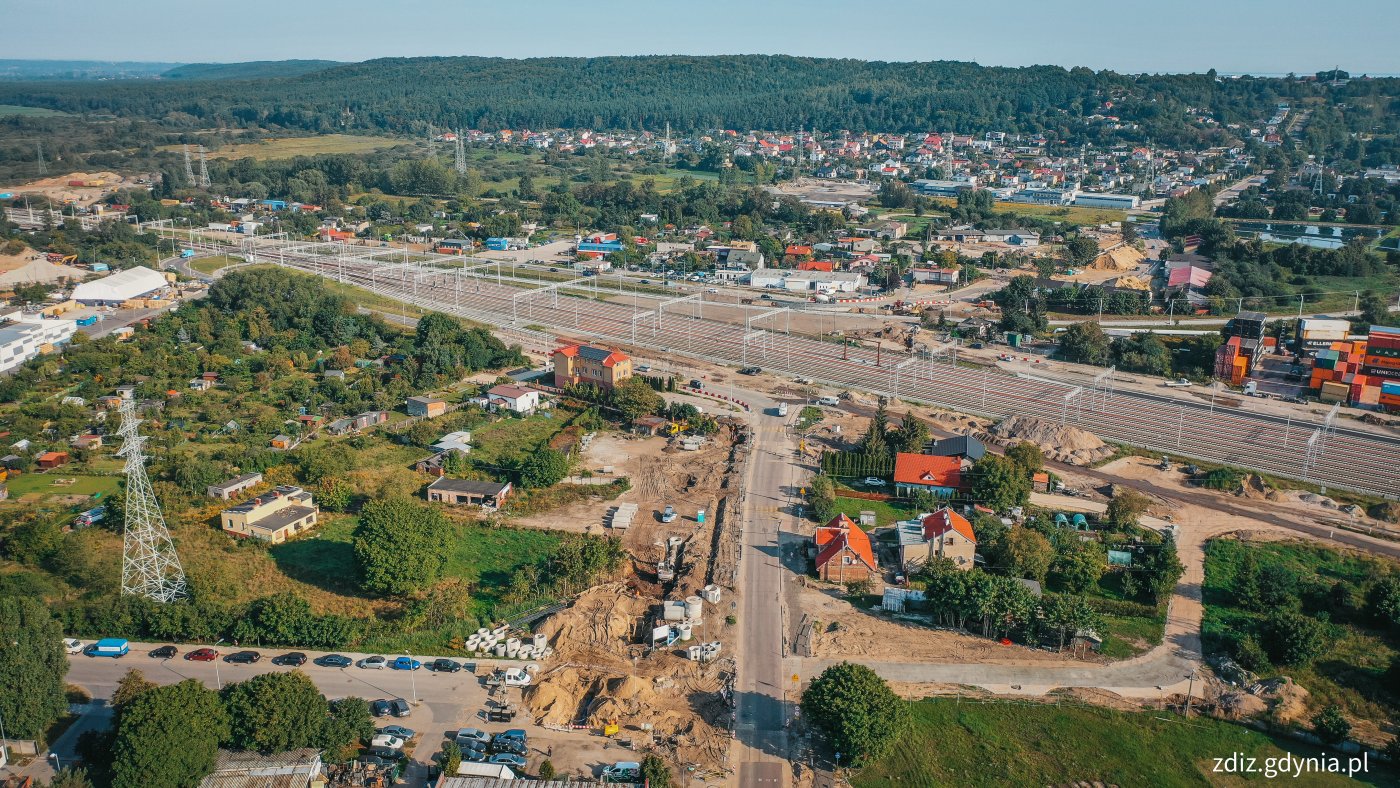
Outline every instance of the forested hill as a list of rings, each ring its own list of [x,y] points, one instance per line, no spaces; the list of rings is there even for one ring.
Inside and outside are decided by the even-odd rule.
[[[164,72],[160,76],[165,79],[190,80],[262,79],[297,76],[324,70],[343,64],[336,61],[320,60],[282,60],[278,61],[257,61],[234,63],[205,63],[181,65]]]
[[[1112,133],[1170,143],[1225,141],[1230,135],[1218,126],[1202,125],[1195,115],[1206,112],[1222,123],[1260,124],[1279,102],[1320,101],[1323,106],[1348,105],[1337,120],[1349,129],[1388,129],[1397,121],[1388,104],[1400,91],[1397,80],[1354,80],[1340,89],[1293,79],[1215,79],[1213,75],[1137,76],[1054,67],[1002,68],[955,62],[897,63],[776,56],[651,56],[514,60],[474,57],[383,59],[333,67],[307,74],[217,82],[184,81],[81,83],[0,83],[0,103],[159,118],[174,126],[255,124],[316,131],[355,129],[426,133],[430,124],[438,129],[582,127],[659,130],[668,122],[679,131],[727,127],[732,128],[906,131],[924,130],[1049,132],[1073,139]],[[1095,113],[1113,115],[1140,128],[1108,133],[1109,124],[1084,122]]]

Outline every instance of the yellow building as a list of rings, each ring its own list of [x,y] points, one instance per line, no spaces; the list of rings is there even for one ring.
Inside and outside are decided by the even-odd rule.
[[[555,350],[552,356],[555,385],[562,388],[572,385],[591,384],[605,390],[614,388],[632,376],[632,362],[630,357],[618,351],[585,345],[571,345]]]
[[[220,518],[223,530],[238,538],[253,538],[276,544],[310,530],[317,524],[319,510],[314,503],[312,495],[300,488],[291,486],[278,486],[272,490],[248,501],[223,511]]]

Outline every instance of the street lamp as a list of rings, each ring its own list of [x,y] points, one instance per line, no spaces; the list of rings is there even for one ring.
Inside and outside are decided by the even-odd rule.
[[[406,649],[403,654],[409,657],[409,670],[413,700],[415,704],[417,703],[416,690],[416,680],[414,675],[415,671],[413,669],[413,658]]]

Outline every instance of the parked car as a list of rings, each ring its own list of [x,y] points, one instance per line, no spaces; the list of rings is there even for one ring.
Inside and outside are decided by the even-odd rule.
[[[443,672],[454,673],[462,670],[462,665],[454,660],[443,658],[439,658],[428,664],[427,667],[434,672]]]
[[[386,747],[396,750],[400,750],[404,746],[405,740],[399,737],[389,734],[380,733],[375,735],[370,741],[371,747]]]
[[[495,737],[490,744],[490,752],[494,754],[502,753],[523,755],[526,751],[526,745],[521,741],[511,738],[507,738]]]
[[[261,655],[257,652],[248,650],[244,650],[230,654],[224,658],[224,662],[239,664],[252,664],[257,662],[261,659]]]
[[[492,740],[492,735],[483,730],[474,728],[464,728],[458,730],[455,737],[456,741],[460,744],[465,741],[475,741],[484,745],[488,743]]]
[[[707,293],[714,294],[720,293],[718,288],[714,288],[713,287],[707,289]]]
[[[604,782],[629,782],[639,779],[641,774],[641,767],[639,762],[617,762],[602,770],[601,776]]]
[[[512,753],[498,753],[490,757],[489,763],[494,764],[502,764],[518,769],[522,769],[527,766],[528,762],[526,758],[518,754]]]
[[[464,762],[477,763],[485,763],[489,761],[491,755],[484,750],[477,750],[461,748],[462,759]]]
[[[522,744],[528,743],[528,734],[526,730],[522,729],[509,729],[500,733],[496,734],[495,738],[513,739],[518,741]]]
[[[396,698],[391,701],[391,712],[394,717],[404,717],[409,716],[411,712],[411,708],[408,702],[402,698]]]
[[[84,647],[84,645],[79,639],[69,638],[63,641],[66,653],[71,655],[82,654]]]
[[[292,652],[272,658],[272,664],[297,667],[306,663],[307,659],[306,655],[301,652]]]
[[[837,397],[831,396],[823,396],[818,401],[819,404],[824,406],[835,407],[840,405],[840,401]]]
[[[408,656],[399,656],[389,663],[389,667],[395,670],[419,670],[422,666],[421,662]]]
[[[773,295],[766,293],[760,295],[760,298],[764,300],[773,300]]]
[[[371,712],[374,717],[382,717],[387,716],[391,713],[392,705],[390,701],[385,699],[377,699],[371,703]]]
[[[740,374],[749,375],[756,375],[761,373],[761,368],[757,366],[748,366],[739,370]]]
[[[886,481],[877,477],[869,476],[864,479],[863,483],[868,486],[873,486],[877,487],[886,485]]]
[[[392,765],[397,759],[392,757],[387,759],[371,754],[363,754],[357,760],[361,763],[367,765],[371,765],[382,768]]]
[[[187,654],[186,659],[192,661],[214,661],[218,659],[219,653],[215,649],[209,648],[200,648]]]
[[[388,763],[392,764],[402,757],[402,751],[390,747],[382,746],[371,746],[365,751],[371,755],[383,759]]]
[[[350,666],[353,661],[348,657],[338,654],[331,654],[320,657],[314,660],[315,664],[327,667],[332,667],[341,668]]]
[[[412,739],[416,734],[415,730],[399,725],[389,725],[378,729],[376,733],[387,735],[395,736],[405,740]]]
[[[163,659],[170,659],[175,657],[178,653],[177,647],[170,645],[166,645],[152,650],[149,654],[152,658]]]
[[[364,669],[383,669],[388,663],[387,657],[375,655],[360,660],[357,664],[358,667]]]

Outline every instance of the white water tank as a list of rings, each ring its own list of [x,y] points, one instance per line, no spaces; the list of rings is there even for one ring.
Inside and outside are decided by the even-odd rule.
[[[492,631],[493,635],[498,638],[504,638],[508,634],[509,628],[505,625],[501,625]]]
[[[717,585],[711,584],[703,588],[701,594],[705,600],[713,604],[717,604],[720,602],[722,593],[721,588]]]
[[[702,650],[701,646],[696,645],[694,646],[690,646],[686,648],[687,658],[691,661],[700,661]]]
[[[482,639],[490,634],[490,630],[486,628],[480,628],[476,631],[476,635]]]
[[[703,615],[703,600],[698,596],[690,596],[685,599],[685,617],[692,620],[700,620]]]
[[[677,627],[679,638],[683,642],[691,640],[693,635],[692,626],[690,623],[680,623]]]
[[[541,633],[537,633],[533,635],[533,646],[536,651],[540,651],[547,647],[547,637]]]

